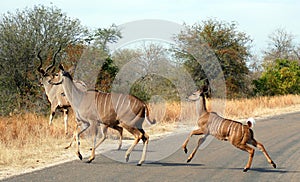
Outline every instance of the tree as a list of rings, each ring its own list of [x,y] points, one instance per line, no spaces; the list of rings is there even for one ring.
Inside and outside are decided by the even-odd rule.
[[[78,62],[82,62],[79,69],[79,73],[77,73],[76,78],[85,81],[89,88],[94,88],[101,91],[106,92],[110,92],[112,84],[116,75],[118,71],[118,67],[115,60],[111,57],[109,48],[108,44],[117,42],[122,36],[120,31],[117,26],[113,24],[108,28],[100,28],[93,30],[85,40],[89,43],[84,48]]]
[[[113,57],[115,59],[120,71],[115,81],[116,85],[115,91],[120,92],[127,91],[141,99],[148,102],[151,96],[155,95],[166,100],[179,100],[178,89],[176,83],[183,83],[183,81],[178,79],[181,73],[171,59],[170,52],[164,45],[159,44],[149,41],[145,41],[131,49],[123,49],[116,51]],[[181,87],[185,87],[182,84]],[[131,88],[128,90],[129,86]]]
[[[107,46],[110,43],[115,43],[121,38],[122,38],[121,32],[115,24],[113,24],[108,28],[99,28],[93,31],[85,40],[86,41],[96,47],[104,50],[108,52],[109,50]]]
[[[207,76],[202,68],[201,64],[207,64],[213,73],[215,64],[210,63],[212,59],[217,59],[221,66],[225,78],[228,96],[233,97],[247,94],[248,89],[245,83],[246,76],[249,72],[245,62],[251,57],[250,50],[250,44],[252,41],[246,33],[238,31],[236,23],[228,23],[211,19],[210,19],[201,23],[191,26],[185,25],[185,30],[178,34],[175,38],[178,48],[175,48],[175,56],[182,61],[186,68],[191,74],[198,86],[203,85],[202,80],[206,80]],[[197,54],[197,58],[196,56],[192,54]]]
[[[266,67],[264,71],[259,79],[252,81],[255,86],[255,87],[254,91],[256,95],[265,95],[272,96],[276,95],[293,94],[299,94],[300,92],[300,67],[297,61],[292,61],[285,59],[277,59],[274,64],[274,65]]]
[[[96,83],[96,90],[100,90],[106,92],[110,92],[111,90],[112,84],[119,70],[119,69],[115,64],[113,60],[109,57],[107,58],[106,58],[102,66],[97,78]]]
[[[0,24],[0,45],[1,49],[0,54],[0,94],[1,105],[0,114],[4,114],[13,110],[24,110],[41,107],[33,107],[38,100],[36,97],[40,91],[38,86],[38,73],[35,71],[39,63],[35,58],[38,51],[42,50],[41,55],[44,60],[50,60],[53,53],[57,50],[60,45],[63,49],[70,45],[82,43],[83,37],[85,37],[86,30],[81,26],[79,20],[70,18],[59,9],[53,6],[50,7],[40,6],[35,6],[31,9],[27,8],[22,11],[19,10],[14,13],[9,12],[1,17]],[[59,61],[63,53],[57,56]],[[46,62],[45,64],[50,64]]]
[[[294,41],[295,37],[296,36],[292,34],[287,32],[286,30],[282,29],[278,28],[280,29],[276,29],[273,33],[269,35],[269,42],[267,50],[264,53],[264,64],[270,64],[275,63],[277,59],[281,59],[296,60],[300,61],[300,47],[297,47],[297,46]]]

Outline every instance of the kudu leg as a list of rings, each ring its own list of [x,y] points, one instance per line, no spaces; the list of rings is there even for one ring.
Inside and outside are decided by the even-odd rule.
[[[145,161],[147,149],[149,140],[149,136],[145,133],[143,129],[139,129],[127,126],[128,125],[122,125],[123,127],[135,137],[134,143],[129,147],[125,154],[125,158],[126,162],[128,162],[130,155],[135,146],[136,146],[141,139],[143,140],[143,145],[144,143],[142,156],[141,158],[137,165],[140,166],[141,166],[144,161]]]
[[[261,151],[262,151],[265,156],[267,160],[272,166],[274,168],[276,168],[276,165],[272,160],[268,154],[266,150],[263,145],[262,143],[261,145],[261,143],[254,140],[251,142],[252,145],[256,147]]]
[[[128,149],[125,154],[125,159],[127,163],[129,160],[130,155],[135,146],[137,145],[141,138],[141,137],[138,136],[140,135],[135,135],[134,132],[128,131],[131,133],[135,136],[135,139],[133,143]]]
[[[236,144],[238,145],[233,145],[236,147],[240,149],[249,153],[249,156],[248,161],[246,165],[243,170],[243,172],[246,172],[250,169],[254,155],[255,150],[246,144]]]
[[[49,118],[49,125],[52,125],[53,120],[55,113],[56,112],[51,110]]]
[[[98,148],[101,143],[104,142],[107,136],[107,132],[108,126],[106,125],[105,124],[102,128],[102,134],[103,134],[101,138],[97,144],[96,143],[95,149]]]
[[[187,147],[187,145],[190,139],[193,135],[201,135],[205,133],[203,131],[200,127],[199,129],[193,130],[189,135],[183,144],[182,147],[185,153],[187,153],[188,152]]]
[[[76,128],[74,130],[72,139],[68,146],[65,147],[65,149],[67,149],[71,147],[74,140],[75,142],[76,140],[76,131],[78,126],[77,125],[79,124],[76,123],[74,128]]]
[[[102,137],[96,145],[95,148],[98,148],[100,144],[101,145],[104,141],[105,139],[106,141],[107,136],[107,132],[108,126],[106,125],[104,125],[103,129],[102,127],[102,132],[103,136]],[[122,145],[123,133],[123,128],[118,126],[113,126],[112,128],[118,131],[120,136],[119,141],[118,151],[119,150],[120,150]],[[93,148],[89,149],[92,150],[92,149]]]
[[[200,138],[198,140],[197,146],[195,147],[193,151],[188,158],[187,163],[191,161],[197,151],[199,147],[205,140],[207,136],[208,135],[202,135],[204,136],[200,136]]]
[[[79,121],[80,123],[78,124],[77,125],[75,132],[75,135],[77,143],[76,150],[76,155],[80,158],[78,159],[82,160],[82,154],[81,156],[79,148],[80,144],[80,136],[83,132],[87,130],[87,129],[90,125],[90,124],[86,122],[84,123]],[[80,130],[78,133],[78,129]],[[78,123],[78,120],[77,122]]]
[[[93,132],[92,133],[93,147],[92,145],[91,155],[88,160],[87,163],[91,163],[95,158],[96,143],[98,131],[98,125],[92,125],[92,128],[91,128]],[[106,137],[106,134],[105,135],[105,136],[102,137],[103,140],[99,145],[104,141]],[[106,130],[105,132],[106,133]]]
[[[118,131],[120,136],[119,135],[120,139],[119,137],[119,143],[118,150],[120,150],[122,145],[123,135],[123,128],[119,126],[115,125],[117,126],[115,126],[112,128]]]
[[[137,165],[139,166],[143,165],[141,164],[144,163],[146,156],[146,154],[148,146],[149,140],[149,136],[145,133],[143,129],[140,129],[140,131],[142,134],[141,138],[143,142],[143,151],[142,156],[140,160]]]
[[[64,117],[64,121],[65,131],[65,135],[68,135],[68,109],[63,109]]]

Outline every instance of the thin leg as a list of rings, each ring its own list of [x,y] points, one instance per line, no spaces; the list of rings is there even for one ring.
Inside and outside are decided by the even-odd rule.
[[[95,148],[96,144],[97,137],[98,131],[98,125],[93,125],[92,128],[93,132],[92,136],[93,144],[90,158],[88,159],[87,163],[91,163],[95,158],[95,152],[96,146]],[[106,136],[105,137],[106,139]]]
[[[125,158],[126,162],[128,162],[130,155],[135,146],[136,146],[142,137],[144,135],[136,128],[131,127],[124,124],[120,125],[127,130],[129,132],[135,137],[135,139],[133,143],[128,149],[125,154]]]
[[[66,136],[68,133],[68,109],[63,109],[64,115],[64,120],[65,132]]]
[[[53,120],[55,113],[56,112],[51,110],[51,112],[49,118],[49,125],[52,125]]]
[[[276,165],[272,160],[265,149],[263,145],[264,144],[262,144],[258,142],[257,143],[257,148],[262,151],[265,156],[267,160],[272,166],[274,168],[276,168]]]
[[[50,126],[52,124],[56,109],[57,105],[57,100],[55,99],[51,105],[50,111],[49,124]]]
[[[202,135],[204,136],[200,136],[200,138],[198,140],[197,146],[195,147],[193,151],[188,158],[187,162],[190,162],[194,156],[197,151],[199,147],[205,140],[207,136],[208,135]]]
[[[143,131],[145,130],[140,129],[140,131],[142,134],[141,138],[143,141],[143,146],[144,144],[143,149],[143,151],[142,156],[140,160],[137,165],[139,166],[143,165],[141,164],[144,163],[146,156],[146,154],[148,146],[149,140],[149,136]]]
[[[243,172],[246,172],[250,169],[254,155],[255,150],[246,144],[240,144],[236,145],[233,145],[240,149],[249,153],[249,158],[247,163],[245,167],[244,168]]]
[[[141,138],[136,136],[134,142],[133,143],[128,149],[125,154],[125,159],[127,163],[129,160],[130,155],[135,146],[137,145],[140,140],[140,139]]]
[[[78,127],[77,124],[78,126],[77,122],[75,125],[75,129],[74,130],[72,139],[69,145],[64,148],[67,149],[71,147],[74,140],[75,142],[76,140],[76,131]]]
[[[120,136],[119,135],[120,139],[119,137],[119,143],[118,150],[120,150],[122,145],[123,133],[123,128],[119,126],[115,125],[117,126],[115,126],[112,128],[118,131]]]
[[[199,129],[193,130],[189,135],[183,144],[182,147],[185,153],[187,153],[188,149],[187,151],[187,147],[186,147],[190,139],[193,135],[201,135],[205,133],[203,131],[200,127]]]
[[[81,156],[79,148],[80,144],[80,136],[83,132],[87,130],[87,128],[91,125],[87,122],[83,122],[85,123],[78,121],[80,122],[77,126],[77,128],[75,132],[76,140],[77,141],[76,154],[79,158],[81,161],[82,159],[82,154]],[[81,128],[79,132],[78,131],[79,128]]]
[[[102,137],[96,145],[95,148],[99,148],[98,147],[103,141],[105,141],[105,140],[107,136],[107,132],[108,126],[107,125],[103,125],[103,128],[101,125],[102,129],[102,135],[103,133]]]

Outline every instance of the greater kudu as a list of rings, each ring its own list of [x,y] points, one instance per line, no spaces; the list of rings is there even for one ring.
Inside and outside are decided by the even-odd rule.
[[[80,135],[89,128],[90,128],[93,134],[93,144],[91,154],[87,162],[92,162],[95,158],[95,149],[105,140],[100,140],[96,145],[96,138],[98,131],[97,125],[100,123],[110,127],[120,126],[124,128],[135,137],[135,142],[127,149],[125,156],[125,160],[128,161],[131,152],[141,139],[142,139],[144,145],[141,159],[140,160],[137,165],[140,166],[145,160],[149,137],[143,129],[143,124],[145,120],[152,125],[157,121],[149,121],[149,111],[147,105],[139,99],[133,96],[125,94],[109,93],[105,93],[94,91],[90,91],[84,92],[76,86],[70,74],[66,71],[62,65],[59,65],[60,70],[59,74],[60,78],[57,82],[50,81],[51,84],[62,85],[64,92],[72,107],[76,115],[76,120],[78,124],[76,132],[77,149],[76,153],[82,161],[82,155],[80,154],[79,147],[80,143],[79,140]]]
[[[70,105],[63,93],[63,90],[61,86],[52,85],[47,82],[55,77],[55,74],[53,73],[54,69],[53,71],[49,71],[50,69],[54,67],[55,62],[55,58],[61,49],[60,47],[55,53],[52,58],[52,64],[48,66],[45,70],[42,67],[42,61],[43,61],[40,55],[41,51],[38,52],[37,56],[40,61],[40,65],[37,69],[41,74],[40,84],[44,87],[47,98],[50,103],[51,110],[50,111],[49,121],[49,125],[51,125],[55,114],[56,109],[62,109],[64,116],[65,134],[68,134],[68,112]],[[81,89],[86,89],[83,84],[79,83],[78,82],[78,87],[83,88]]]
[[[247,123],[245,124],[232,120],[223,118],[214,112],[208,112],[206,107],[205,94],[208,88],[204,87],[202,89],[194,93],[187,98],[191,101],[198,101],[202,102],[199,119],[197,123],[198,125],[198,129],[192,131],[188,137],[183,144],[182,147],[185,153],[187,153],[187,145],[191,136],[196,135],[201,135],[195,148],[188,158],[187,162],[191,161],[199,147],[204,141],[209,134],[220,140],[228,141],[234,146],[240,149],[249,153],[249,157],[248,162],[244,168],[243,172],[247,172],[250,169],[255,150],[247,144],[249,144],[261,150],[267,159],[267,160],[275,169],[277,165],[273,162],[262,144],[254,139],[254,133],[252,129],[254,122],[253,118],[248,119]]]
[[[71,106],[65,95],[63,90],[62,85],[55,85],[49,84],[50,79],[51,80],[56,80],[57,78],[57,74],[53,73],[53,71],[48,71],[53,68],[55,63],[55,59],[61,48],[59,48],[55,53],[52,58],[52,63],[44,70],[42,67],[43,61],[40,55],[41,51],[38,52],[37,56],[40,61],[40,66],[39,64],[38,70],[41,74],[40,84],[44,87],[46,94],[51,106],[51,108],[49,120],[49,125],[51,125],[55,114],[56,109],[62,109],[64,114],[65,135],[66,134],[68,134],[68,116],[69,110]],[[87,91],[87,87],[84,82],[78,80],[74,80],[76,87],[83,91]],[[118,150],[121,148],[122,144],[123,128],[122,128],[118,126],[114,126],[113,129],[117,130],[120,136]],[[101,132],[105,134],[101,138],[106,137],[107,129],[108,126],[104,126]],[[65,148],[68,148],[72,145],[73,139],[68,146]]]

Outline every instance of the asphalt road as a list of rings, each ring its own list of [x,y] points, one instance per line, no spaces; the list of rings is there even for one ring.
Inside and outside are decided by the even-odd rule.
[[[156,140],[151,140],[149,146],[149,150],[146,163],[140,167],[135,165],[141,154],[141,146],[133,151],[129,163],[123,163],[125,150],[118,151],[114,150],[109,151],[97,156],[91,164],[87,164],[82,161],[77,160],[30,173],[2,180],[5,181],[62,181],[66,182],[83,181],[300,181],[300,113],[298,113],[276,116],[261,120],[257,120],[254,131],[256,139],[264,144],[266,149],[273,160],[277,164],[277,168],[273,169],[267,162],[263,154],[258,150],[256,150],[251,169],[246,173],[241,172],[248,159],[248,154],[233,147],[230,143],[214,139],[209,145],[202,150],[199,150],[193,160],[188,164],[185,162],[188,155],[184,154],[180,147],[187,135],[189,131],[176,133],[166,137]],[[195,145],[196,136],[195,135],[188,146],[190,153]]]

